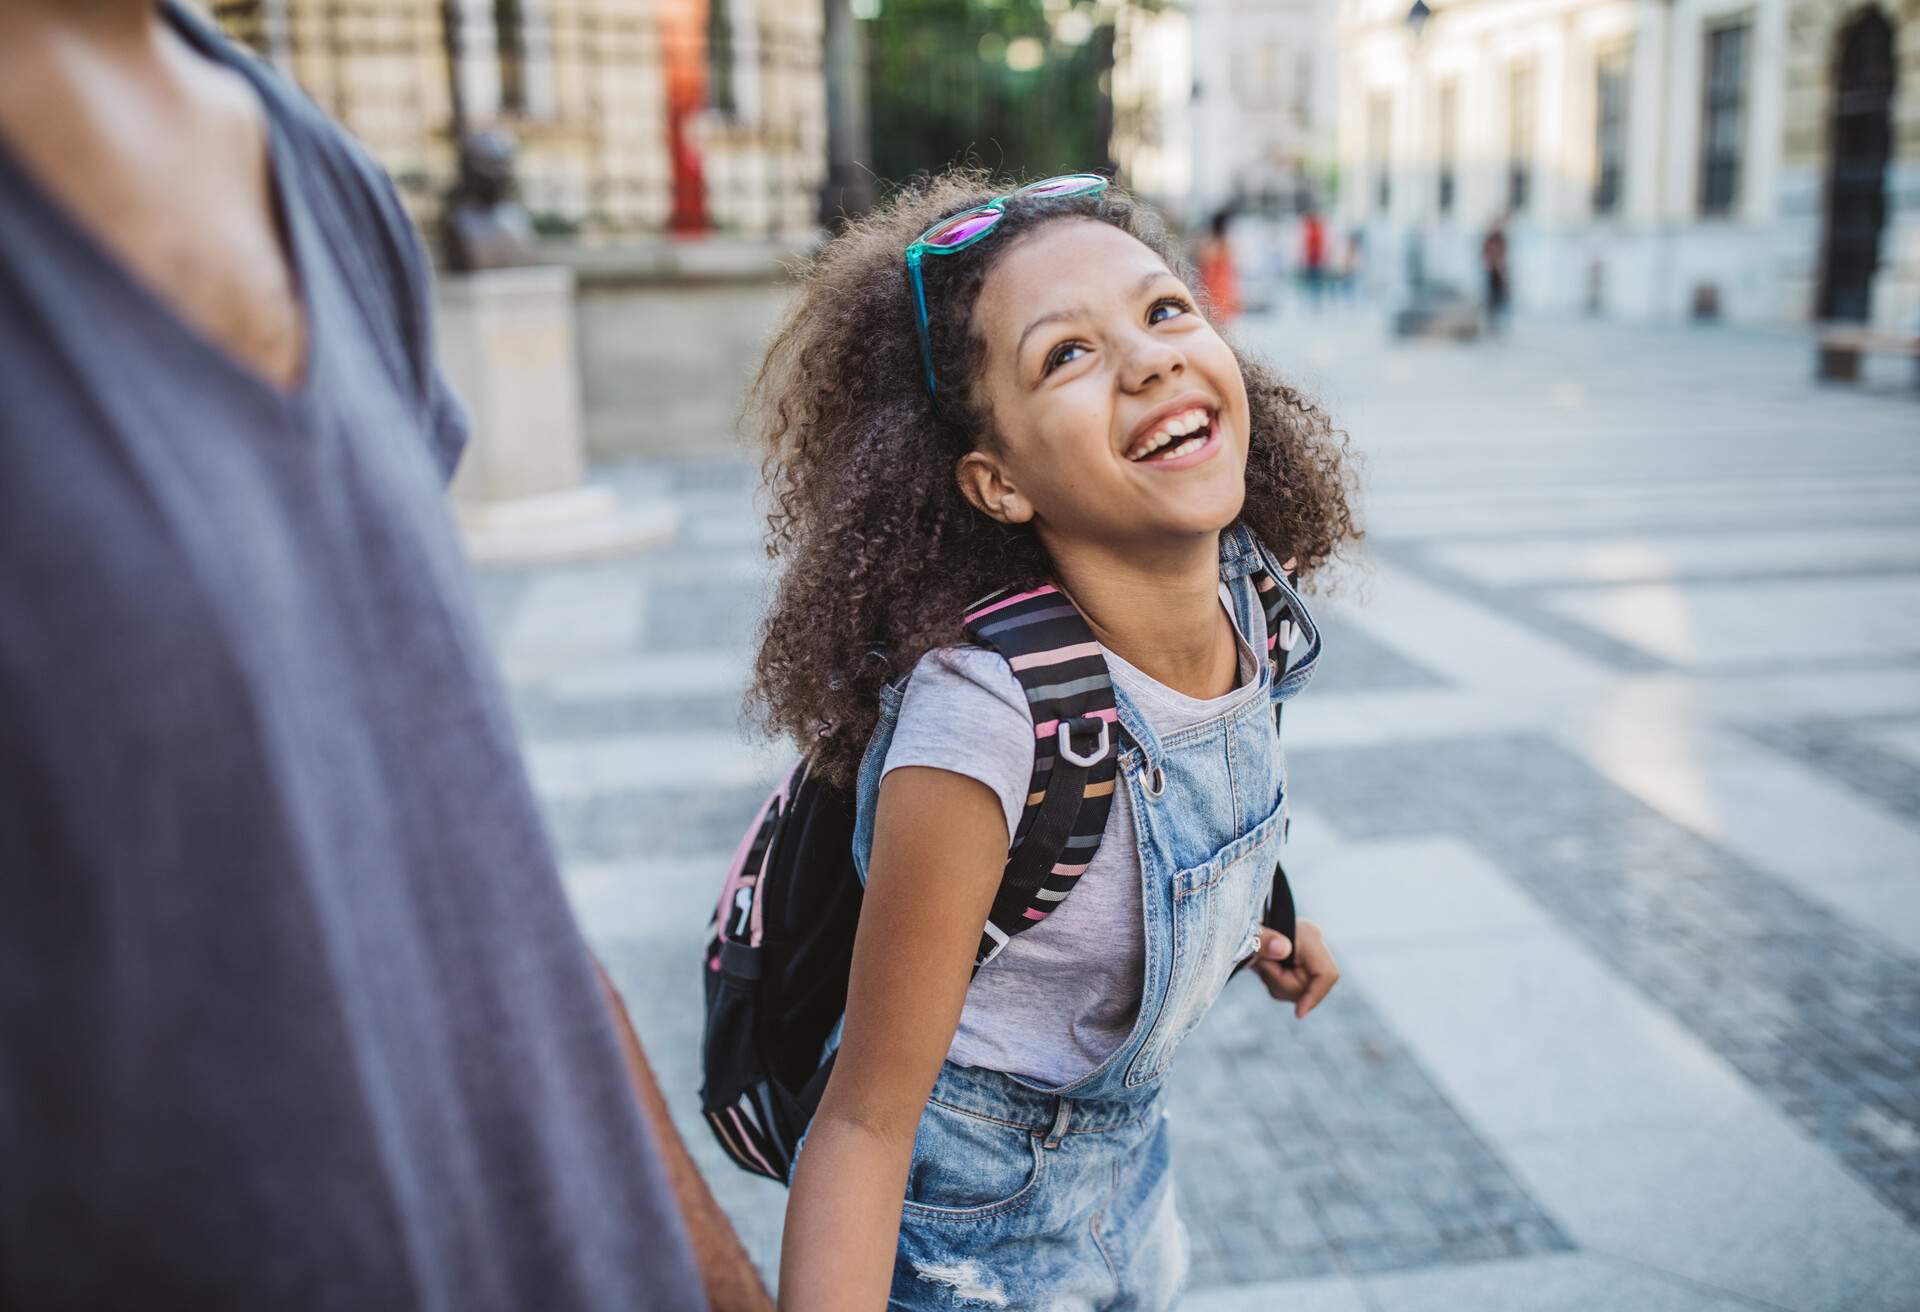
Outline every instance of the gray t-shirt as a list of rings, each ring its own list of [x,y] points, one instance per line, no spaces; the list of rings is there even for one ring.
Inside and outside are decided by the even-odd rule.
[[[188,327],[72,221],[0,146],[0,1306],[358,1309],[697,1308],[704,1305],[685,1236],[559,883],[443,498],[465,424],[432,368],[427,278],[416,239],[383,174],[306,101],[176,8],[167,12],[192,45],[250,78],[270,119],[274,177],[307,309],[312,347],[306,380],[290,394],[271,388]]]
[[[1144,960],[1141,866],[1130,799],[1124,787],[1117,790],[1098,852],[1058,910],[1018,936],[973,980],[948,1057],[955,1064],[1003,1071],[1045,1085],[1064,1085],[1092,1071],[1127,1039],[1140,1005]],[[915,663],[882,772],[910,765],[940,768],[981,781],[999,796],[1011,835],[1024,808],[1033,765],[1033,723],[1022,688],[1003,658],[981,647],[949,647],[929,652]],[[1239,635],[1240,687],[1216,699],[1193,699],[1157,681],[1107,650],[1109,674],[1160,737],[1221,714],[1255,694],[1256,652],[1265,648],[1264,619],[1256,612],[1254,635]]]

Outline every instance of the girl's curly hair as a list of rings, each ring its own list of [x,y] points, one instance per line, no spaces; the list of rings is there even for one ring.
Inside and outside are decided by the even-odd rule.
[[[904,249],[935,221],[1011,190],[970,169],[917,181],[827,245],[805,271],[800,292],[774,338],[748,398],[765,448],[763,470],[770,498],[768,555],[785,566],[762,627],[748,709],[760,723],[815,753],[815,771],[849,787],[878,716],[878,688],[930,649],[962,641],[962,610],[1001,585],[1037,583],[1049,574],[1049,562],[1030,526],[1004,526],[975,511],[959,491],[954,466],[967,452],[995,441],[990,415],[971,391],[986,349],[973,324],[974,305],[987,274],[1023,233],[1067,215],[1107,222],[1139,239],[1193,286],[1180,244],[1149,210],[1115,188],[1095,196],[1015,202],[990,236],[960,255],[926,260],[924,275],[941,404],[936,408],[926,392],[904,261]],[[1308,574],[1359,533],[1350,506],[1346,441],[1312,402],[1236,349],[1250,401],[1251,429],[1242,524]]]

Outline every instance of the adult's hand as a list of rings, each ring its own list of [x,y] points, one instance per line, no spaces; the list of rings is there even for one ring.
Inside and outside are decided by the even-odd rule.
[[[663,1157],[669,1180],[686,1226],[711,1312],[774,1312],[774,1304],[728,1220],[712,1194],[674,1126],[668,1106],[633,1029],[625,1003],[597,958],[593,963],[642,1111]]]

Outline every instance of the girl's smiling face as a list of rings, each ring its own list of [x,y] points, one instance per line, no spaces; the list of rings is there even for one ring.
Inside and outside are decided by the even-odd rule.
[[[1244,500],[1250,414],[1245,384],[1233,352],[1198,310],[1191,292],[1148,247],[1113,225],[1090,219],[1063,217],[1019,237],[986,274],[974,311],[975,328],[986,345],[975,395],[990,410],[998,441],[961,459],[956,473],[975,507],[1005,523],[1033,522],[1051,550],[1058,543],[1099,543],[1128,554],[1140,547],[1213,534],[1235,520]]]

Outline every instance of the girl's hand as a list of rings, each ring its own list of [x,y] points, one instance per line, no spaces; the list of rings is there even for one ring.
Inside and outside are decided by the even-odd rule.
[[[1304,1018],[1328,993],[1338,981],[1340,972],[1315,922],[1301,918],[1296,924],[1298,954],[1293,967],[1283,968],[1281,964],[1293,947],[1284,935],[1265,927],[1261,929],[1261,947],[1252,967],[1274,999],[1295,1002],[1295,1018]]]

